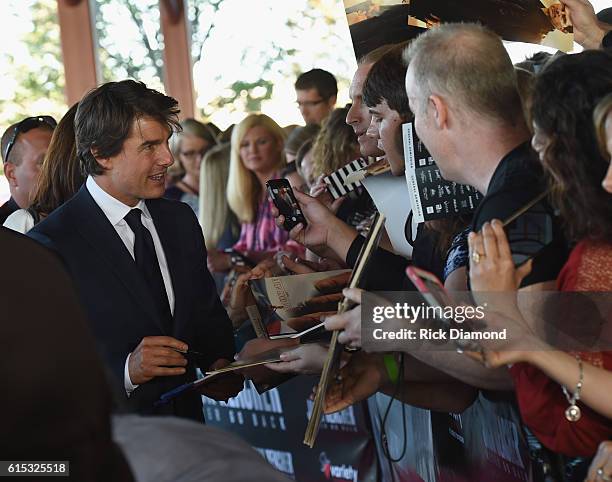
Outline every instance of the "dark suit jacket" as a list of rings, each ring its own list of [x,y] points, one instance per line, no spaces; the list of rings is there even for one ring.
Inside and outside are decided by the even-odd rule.
[[[160,199],[146,201],[164,250],[170,273],[175,299],[173,327],[172,333],[164,333],[161,321],[153,308],[153,298],[127,249],[113,227],[84,185],[74,197],[31,230],[28,235],[58,253],[73,278],[105,360],[109,365],[119,384],[123,385],[125,359],[145,336],[169,335],[187,343],[191,349],[205,354],[205,359],[197,361],[204,371],[218,358],[233,359],[234,347],[231,323],[217,295],[214,282],[206,266],[206,250],[201,229],[191,209],[183,203]],[[171,414],[199,420],[203,419],[200,395],[193,393],[188,394],[167,405],[155,408],[153,404],[161,394],[181,384],[195,379],[195,365],[191,361],[184,376],[158,377],[138,387],[128,399],[128,406],[141,414]]]

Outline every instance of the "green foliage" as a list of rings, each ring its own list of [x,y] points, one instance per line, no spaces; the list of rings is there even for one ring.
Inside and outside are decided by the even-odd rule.
[[[331,63],[342,62],[342,58],[347,52],[329,50],[324,52],[325,45],[346,45],[345,40],[338,34],[337,21],[338,3],[342,4],[342,0],[292,0],[298,9],[303,8],[295,18],[289,18],[281,25],[266,25],[265,2],[257,2],[252,11],[253,21],[259,23],[262,29],[279,29],[278,41],[274,40],[263,47],[256,42],[250,43],[237,32],[232,41],[244,43],[241,61],[250,68],[250,82],[234,81],[225,86],[225,92],[232,91],[232,96],[223,95],[212,100],[200,111],[203,118],[207,118],[220,109],[224,109],[233,112],[260,110],[262,102],[272,98],[274,79],[293,79],[305,69],[298,60],[301,50],[316,49],[318,46],[304,45],[302,40],[308,31],[323,31],[318,47],[322,50],[316,54],[318,58],[334,59]],[[206,52],[206,41],[214,34],[215,24],[215,16],[225,3],[237,0],[190,0],[190,21],[193,34],[193,45],[192,49],[194,64],[203,58],[202,52]],[[349,80],[339,75],[340,88],[348,86]],[[248,7],[244,14],[249,15]],[[340,20],[345,21],[343,15]]]
[[[0,98],[0,123],[3,129],[29,115],[50,114],[58,118],[65,112],[66,108],[64,95],[64,73],[63,69],[56,0],[36,0],[30,7],[32,22],[31,28],[20,39],[26,47],[26,55],[9,54],[4,60],[13,83],[14,88],[13,95],[9,98]]]
[[[96,0],[93,4],[93,9],[92,13],[98,41],[98,57],[103,81],[111,81],[132,78],[143,81],[153,87],[159,88],[163,87],[163,37],[159,21],[159,3],[155,0]],[[124,25],[126,18],[130,21],[129,31],[118,30],[120,26]]]

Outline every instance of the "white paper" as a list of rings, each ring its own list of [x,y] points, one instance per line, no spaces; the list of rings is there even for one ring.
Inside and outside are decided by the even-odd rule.
[[[405,237],[405,227],[407,222],[411,221],[412,227],[413,241],[416,236],[417,224],[412,222],[410,197],[404,176],[394,176],[389,172],[375,176],[366,177],[362,182],[373,200],[377,208],[386,218],[385,227],[393,248],[396,253],[411,259],[412,253],[412,246]]]

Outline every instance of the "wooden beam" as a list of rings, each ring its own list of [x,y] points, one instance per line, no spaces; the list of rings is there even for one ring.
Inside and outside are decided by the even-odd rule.
[[[160,0],[160,10],[161,26],[164,39],[164,83],[167,94],[178,100],[181,111],[181,119],[194,117],[195,105],[192,72],[190,32],[188,28],[184,0]]]
[[[89,2],[85,0],[58,0],[58,16],[65,74],[65,97],[69,106],[81,99],[85,93],[96,86],[98,81],[92,24],[92,20],[90,16]]]

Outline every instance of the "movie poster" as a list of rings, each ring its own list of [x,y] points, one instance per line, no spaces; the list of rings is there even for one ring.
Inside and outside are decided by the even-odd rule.
[[[567,11],[557,0],[370,0],[343,0],[355,52],[357,58],[384,44],[397,43],[412,39],[427,29],[448,22],[479,22],[497,32],[504,40],[540,44],[570,52],[573,46],[573,34]]]
[[[366,404],[358,403],[339,412],[323,416],[319,434],[313,450],[304,445],[303,439],[313,402],[308,398],[317,382],[315,377],[300,376],[261,394],[247,381],[243,391],[226,403],[203,397],[206,424],[224,429],[237,435],[249,443],[275,468],[298,482],[378,482],[378,468],[375,445],[372,438]]]

